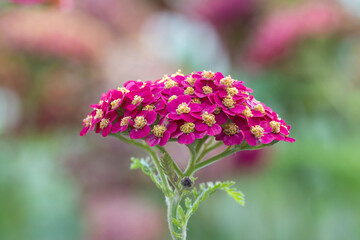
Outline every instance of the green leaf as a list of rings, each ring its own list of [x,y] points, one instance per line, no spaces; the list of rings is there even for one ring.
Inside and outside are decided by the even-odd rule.
[[[182,234],[177,233],[172,230],[171,229],[172,234],[177,238],[181,239],[182,238]]]
[[[181,223],[184,223],[186,219],[185,217],[185,213],[183,209],[179,204],[177,208],[176,215],[177,219],[181,221]]]
[[[192,207],[192,201],[188,196],[185,200],[185,205],[187,209],[191,209]]]
[[[226,191],[229,196],[230,196],[237,202],[241,205],[244,206],[245,203],[244,198],[244,194],[242,192],[238,191],[234,188],[225,188],[222,190]]]
[[[175,173],[173,170],[173,161],[170,155],[165,151],[162,151],[163,155],[160,160],[160,166],[164,173],[168,178],[173,185],[176,183],[174,181],[175,177]]]
[[[240,204],[243,205],[244,203],[244,197],[242,193],[238,191],[234,188],[230,188],[236,183],[232,181],[220,182],[219,181],[214,183],[213,182],[209,182],[205,184],[203,183],[199,185],[200,191],[198,191],[195,187],[193,191],[192,192],[193,194],[195,199],[192,205],[188,210],[186,214],[186,219],[187,219],[196,211],[200,204],[200,203],[204,202],[207,198],[218,190],[224,190]]]
[[[182,229],[183,225],[178,219],[172,218],[173,223],[178,227],[181,229]]]
[[[132,157],[131,160],[132,162],[130,166],[130,169],[134,170],[139,169],[141,169],[143,173],[144,173],[150,177],[151,179],[156,185],[160,190],[164,191],[164,190],[159,177],[156,173],[156,169],[152,162],[151,162],[149,158],[143,159],[142,157],[141,159]]]

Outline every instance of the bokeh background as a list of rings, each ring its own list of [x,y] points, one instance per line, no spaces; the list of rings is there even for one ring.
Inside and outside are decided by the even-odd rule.
[[[255,97],[270,106],[292,125],[292,136],[298,140],[294,144],[282,143],[265,150],[238,153],[198,173],[199,181],[237,180],[236,186],[246,194],[246,207],[240,207],[231,199],[220,193],[213,195],[190,220],[188,239],[193,240],[297,240],[312,239],[321,240],[360,240],[360,15],[360,0],[321,1],[315,0],[68,0],[0,0],[0,240],[169,240],[166,223],[164,200],[160,193],[142,173],[129,171],[130,156],[145,156],[145,154],[116,140],[91,134],[83,138],[78,137],[82,120],[90,109],[87,105],[97,102],[102,92],[122,85],[124,81],[132,79],[155,80],[180,68],[186,73],[204,70],[221,71],[243,81],[254,90]],[[183,167],[187,157],[174,145],[169,145],[170,151]]]

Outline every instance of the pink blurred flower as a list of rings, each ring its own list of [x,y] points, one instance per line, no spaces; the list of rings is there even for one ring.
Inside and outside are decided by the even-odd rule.
[[[83,15],[74,13],[68,14],[53,9],[45,8],[47,9],[40,8],[38,9],[18,9],[8,12],[0,18],[0,40],[13,49],[18,50],[55,57],[83,60],[95,60],[99,59],[102,53],[110,43],[112,39],[110,32],[100,24],[92,19]]]
[[[333,4],[327,3],[312,3],[291,9],[278,11],[274,13],[266,19],[263,22],[256,31],[248,47],[247,58],[249,62],[257,64],[265,64],[284,56],[285,54],[296,41],[311,36],[324,34],[332,32],[338,28],[342,17],[342,15],[338,7]]]
[[[28,5],[30,4],[45,3],[53,5],[60,8],[60,9],[64,10],[68,10],[72,9],[74,4],[73,1],[74,0],[11,0],[11,2],[15,3]]]
[[[14,3],[25,4],[31,4],[42,3],[46,1],[47,0],[12,0],[10,1]]]
[[[186,4],[188,7],[188,12],[193,13],[209,21],[213,24],[219,27],[222,27],[234,24],[236,24],[243,19],[253,12],[255,5],[257,1],[253,0],[193,0]]]
[[[85,203],[86,208],[85,214],[88,224],[88,236],[84,239],[95,240],[115,240],[119,239],[124,240],[156,240],[161,239],[164,228],[162,222],[161,211],[152,206],[138,197],[130,196],[124,196],[124,194],[103,194],[91,198]]]

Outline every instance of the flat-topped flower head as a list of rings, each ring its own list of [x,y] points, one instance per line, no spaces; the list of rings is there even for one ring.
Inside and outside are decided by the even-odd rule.
[[[225,77],[221,72],[203,71],[196,72],[186,75],[179,69],[176,73],[169,75],[155,81],[145,81],[133,80],[125,82],[124,86],[110,90],[102,95],[99,103],[92,105],[93,110],[83,121],[83,127],[80,133],[81,137],[91,130],[106,136],[111,133],[126,135],[132,139],[143,139],[151,146],[159,145],[163,147],[169,140],[177,141],[181,144],[192,144],[196,139],[200,139],[206,136],[214,136],[216,141],[221,141],[226,145],[238,145],[245,141],[250,145],[268,144],[274,141],[285,141],[292,142],[296,140],[289,137],[291,127],[281,120],[275,112],[263,103],[259,102],[250,94],[252,90],[244,86],[243,82],[236,80],[229,75]]]

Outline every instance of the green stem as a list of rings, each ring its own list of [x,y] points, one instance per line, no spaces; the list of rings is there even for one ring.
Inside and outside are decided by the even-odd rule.
[[[222,146],[224,144],[221,141],[217,143],[208,148],[206,147],[205,146],[204,150],[197,159],[196,162],[200,162],[207,154],[218,147]]]
[[[207,166],[217,161],[221,160],[221,159],[234,153],[241,150],[242,149],[238,147],[232,148],[232,149],[228,147],[225,151],[210,158],[206,160],[195,165],[195,166],[192,170],[190,174],[192,174],[198,170]]]
[[[208,136],[206,136],[201,139],[199,139],[197,144],[195,148],[195,153],[197,154],[200,150],[201,148],[204,144],[208,138]]]
[[[182,198],[181,194],[177,193],[178,194],[174,194],[174,196],[170,198],[166,198],[167,208],[167,218],[170,234],[173,240],[186,240],[186,234],[188,218],[186,221],[183,226],[181,230],[173,222],[173,218],[177,219],[176,218],[177,214],[177,209],[182,199]],[[180,233],[179,234],[179,229],[182,232]]]
[[[191,157],[189,163],[188,161],[188,165],[184,173],[184,176],[189,176],[192,174],[190,174],[195,164],[195,160],[197,155],[193,146],[191,145],[187,145],[190,151]]]

